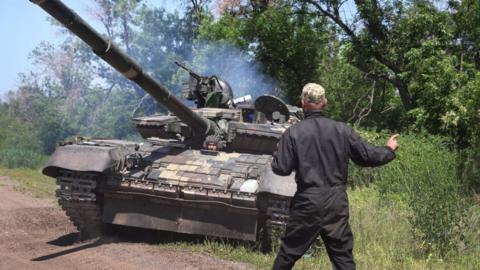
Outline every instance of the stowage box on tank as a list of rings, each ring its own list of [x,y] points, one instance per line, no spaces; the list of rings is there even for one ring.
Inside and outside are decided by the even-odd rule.
[[[95,53],[126,77],[140,86],[170,111],[170,115],[139,117],[133,120],[145,141],[141,143],[111,139],[79,139],[59,144],[42,173],[57,179],[58,189],[56,194],[60,204],[85,239],[102,233],[105,224],[112,224],[193,234],[206,235],[253,241],[259,241],[266,250],[270,248],[272,232],[283,229],[287,217],[290,200],[296,189],[294,174],[284,177],[273,174],[269,165],[279,137],[290,125],[298,120],[298,108],[287,105],[274,96],[260,96],[252,103],[248,96],[233,100],[233,91],[228,83],[215,76],[200,76],[180,63],[175,63],[190,73],[190,82],[182,92],[183,97],[195,101],[197,105],[195,109],[189,108],[141,69],[139,65],[108,40],[102,36],[59,0],[30,0],[38,5],[90,46]]]

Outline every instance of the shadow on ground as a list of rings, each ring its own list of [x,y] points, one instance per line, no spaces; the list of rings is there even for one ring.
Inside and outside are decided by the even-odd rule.
[[[207,243],[226,244],[235,247],[242,247],[254,250],[258,250],[258,246],[253,242],[213,237],[209,237],[198,235],[193,235],[162,231],[122,226],[110,225],[107,232],[103,236],[91,239],[80,241],[80,236],[79,232],[66,234],[46,243],[60,247],[71,247],[71,248],[50,254],[31,259],[31,261],[45,261],[73,253],[107,244],[116,243],[136,243],[156,245],[165,244],[174,244],[183,243],[197,245],[201,245]]]
[[[109,232],[117,237],[119,241],[125,242],[136,243],[161,244],[175,244],[179,243],[196,244],[205,244],[206,242],[230,245],[236,247],[244,247],[250,249],[255,249],[258,247],[254,242],[230,239],[208,236],[186,234],[171,232],[129,227],[122,226],[112,226]]]

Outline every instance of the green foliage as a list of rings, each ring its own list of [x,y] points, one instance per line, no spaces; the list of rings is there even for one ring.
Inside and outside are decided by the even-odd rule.
[[[320,73],[322,74],[320,82],[327,90],[328,104],[326,108],[327,112],[338,120],[346,121],[351,120],[355,110],[369,105],[365,104],[368,100],[366,97],[370,94],[371,82],[366,81],[362,72],[348,62],[340,53],[336,58],[331,60],[318,68]],[[355,88],[355,92],[351,90]]]
[[[46,153],[53,153],[56,143],[73,133],[72,126],[73,118],[69,121],[64,121],[60,107],[59,100],[55,98],[51,98],[45,95],[38,87],[26,87],[17,90],[15,96],[11,95],[11,101],[6,105],[10,115],[15,115],[16,121],[25,123],[23,124],[30,128],[29,136],[36,139],[41,146],[41,150]]]
[[[223,42],[234,45],[244,50],[248,50],[249,46],[248,40],[244,39],[244,34],[247,30],[246,28],[247,24],[245,21],[236,17],[226,14],[217,21],[215,21],[211,18],[205,20],[201,26],[199,36],[200,39]]]
[[[411,68],[404,75],[409,77],[411,81],[410,88],[417,103],[422,105],[409,113],[414,117],[415,125],[428,131],[436,134],[441,133],[445,134],[450,131],[444,128],[446,121],[450,121],[454,126],[454,120],[446,118],[448,108],[452,101],[453,97],[465,80],[465,75],[457,71],[455,67],[456,58],[440,50],[431,50],[438,45],[427,41],[420,49],[411,49],[406,56],[410,61]]]
[[[34,134],[33,129],[28,125],[17,122],[16,119],[8,115],[3,108],[0,111],[1,113],[0,118],[0,125],[2,128],[0,132],[0,165],[10,168],[16,168],[20,167],[29,168],[36,168],[46,161],[46,157],[43,153],[40,143]]]
[[[463,191],[467,194],[476,194],[480,193],[480,144],[477,140],[469,149],[462,150],[460,157],[461,159],[461,165],[459,168],[459,178],[461,179]]]
[[[346,60],[342,50],[337,57],[324,62],[319,69],[321,76],[320,82],[327,90],[328,105],[326,108],[327,114],[338,120],[352,123],[357,126],[371,127],[380,130],[384,129],[393,130],[402,130],[407,123],[405,111],[402,109],[401,100],[392,90],[391,85],[381,81],[370,80],[366,79],[364,74]]]
[[[22,136],[13,140],[8,140],[4,141],[0,147],[2,154],[0,158],[0,164],[8,168],[37,168],[45,163],[47,158],[40,150],[37,143],[28,143],[24,140],[36,140],[35,138],[31,138],[31,136]]]
[[[358,269],[441,269],[450,270],[477,269],[480,265],[480,259],[477,255],[480,246],[478,241],[469,243],[469,248],[464,247],[461,253],[454,253],[444,257],[436,253],[432,253],[427,256],[419,256],[414,248],[416,241],[411,232],[413,227],[409,221],[412,213],[407,204],[399,200],[385,200],[374,187],[349,190],[350,212],[350,222],[354,236],[354,255]],[[207,239],[199,243],[183,242],[176,242],[168,244],[161,244],[161,247],[188,249],[199,252],[204,252],[220,258],[248,263],[256,269],[270,269],[277,253],[262,254],[247,244],[232,243],[223,239]],[[318,248],[309,252],[297,262],[294,269],[330,269],[331,265],[324,249]],[[471,240],[477,240],[479,236],[478,229],[480,213],[478,207],[470,211],[467,218],[472,227],[469,231],[472,235]]]
[[[266,71],[270,74],[275,76],[280,82],[280,87],[293,103],[298,104],[298,99],[302,86],[309,82],[314,81],[318,78],[317,67],[320,62],[322,50],[326,50],[327,37],[326,32],[318,31],[320,29],[325,29],[325,21],[314,16],[299,13],[295,14],[288,8],[270,8],[256,16],[248,23],[246,37],[253,41],[257,41],[258,45],[255,50],[257,59],[266,65]]]
[[[444,139],[430,135],[414,134],[402,134],[400,138],[400,148],[397,152],[397,158],[385,167],[376,169],[367,169],[353,168],[350,176],[354,178],[372,179],[375,183],[382,196],[386,199],[399,199],[407,203],[412,211],[410,219],[412,226],[412,232],[417,242],[417,246],[422,253],[429,253],[433,251],[444,253],[457,249],[459,245],[463,245],[463,230],[466,207],[465,202],[461,195],[461,182],[457,177],[458,158],[455,152],[448,148]],[[369,140],[378,143],[386,141],[387,136],[365,133],[361,134]]]
[[[465,218],[464,218],[462,226],[462,236],[461,243],[458,248],[461,253],[465,254],[470,254],[474,256],[480,254],[480,230],[477,228],[480,228],[480,204],[477,197],[477,202],[468,207]]]
[[[452,99],[450,109],[446,114],[444,118],[445,127],[451,130],[458,144],[462,146],[460,158],[459,177],[462,181],[462,185],[466,194],[471,194],[480,193],[480,73],[476,72],[474,77],[462,88],[457,93]]]
[[[293,9],[288,7],[269,7],[262,11],[253,13],[251,17],[234,17],[226,15],[217,22],[213,21],[205,21],[200,30],[200,38],[210,41],[216,41],[229,42],[252,53],[257,61],[261,62],[264,66],[265,72],[278,80],[282,94],[294,104],[298,104],[301,88],[308,82],[317,80],[318,76],[317,68],[321,60],[322,54],[326,53],[326,44],[328,40],[328,33],[320,30],[326,27],[324,19],[304,13],[295,13]]]
[[[453,11],[452,17],[457,27],[456,28],[455,34],[458,41],[455,54],[461,59],[460,68],[463,68],[464,64],[473,63],[476,69],[480,69],[480,2],[475,0],[464,0],[460,1],[449,1],[449,4]]]

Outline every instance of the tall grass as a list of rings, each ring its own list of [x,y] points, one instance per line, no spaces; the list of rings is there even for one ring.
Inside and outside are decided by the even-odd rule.
[[[469,228],[465,220],[468,215],[468,206],[473,202],[466,196],[462,196],[462,183],[457,174],[458,164],[457,153],[451,150],[442,138],[429,135],[407,134],[400,137],[401,146],[397,153],[397,158],[385,167],[376,169],[368,169],[352,168],[351,175],[354,185],[364,185],[374,180],[383,201],[397,200],[405,203],[412,212],[408,219],[412,227],[411,232],[415,240],[415,245],[413,245],[417,252],[426,256],[437,252],[444,256],[460,252],[463,246],[470,244],[465,235]],[[378,144],[384,142],[388,136],[369,133],[363,133],[364,137]]]
[[[387,200],[380,194],[374,182],[369,188],[361,187],[354,190],[349,190],[350,209],[351,217],[350,221],[354,236],[354,255],[358,269],[370,269],[374,270],[395,269],[443,269],[447,270],[480,269],[480,258],[473,253],[480,248],[477,241],[476,250],[471,250],[451,256],[442,256],[437,252],[431,252],[427,257],[419,253],[416,247],[418,243],[413,234],[410,219],[413,213],[408,204],[399,199]],[[240,245],[221,239],[207,239],[199,244],[186,242],[168,243],[166,247],[188,249],[200,252],[205,252],[220,258],[225,259],[250,263],[255,269],[271,269],[276,253],[262,254],[250,245]],[[324,249],[318,247],[311,250],[297,262],[294,269],[303,269],[307,270],[320,269],[331,269],[331,265]],[[472,209],[471,220],[471,226],[478,226],[480,209]],[[478,234],[471,240],[478,239]]]
[[[462,182],[462,186],[465,193],[476,194],[480,194],[480,138],[475,138],[475,139],[470,148],[461,150],[460,160],[459,175]]]
[[[18,145],[11,145],[13,146],[0,147],[0,153],[1,151],[0,160],[0,164],[8,168],[37,168],[43,164],[45,164],[47,160],[47,156],[40,152],[30,148]]]
[[[0,164],[8,168],[36,168],[45,163],[47,158],[45,154],[43,153],[41,145],[38,138],[34,133],[31,127],[26,124],[18,122],[16,119],[4,115],[0,115],[0,125],[2,128],[0,131]]]

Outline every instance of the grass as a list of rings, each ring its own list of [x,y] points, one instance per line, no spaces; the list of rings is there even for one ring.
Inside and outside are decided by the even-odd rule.
[[[480,269],[480,259],[478,255],[480,250],[480,235],[478,231],[480,223],[480,206],[472,207],[469,222],[471,227],[469,231],[473,234],[470,238],[470,247],[458,252],[453,251],[449,256],[442,257],[436,253],[425,255],[418,251],[418,242],[413,237],[411,224],[409,222],[409,217],[412,213],[407,204],[395,197],[387,199],[379,195],[373,184],[371,188],[360,188],[349,192],[351,219],[351,224],[355,239],[354,254],[358,269],[443,269],[447,270],[458,269]],[[218,258],[248,263],[258,269],[270,269],[276,254],[263,254],[247,245],[236,244],[220,239],[206,239],[199,243],[185,242],[175,242],[161,245],[162,247],[177,248],[207,253]],[[309,251],[307,255],[298,261],[294,269],[332,269],[324,248],[320,247]]]
[[[354,254],[358,269],[443,269],[447,270],[464,269],[480,269],[480,231],[480,205],[477,203],[472,206],[469,211],[467,222],[463,227],[466,232],[463,246],[442,257],[438,254],[434,253],[425,254],[419,251],[419,243],[413,238],[412,227],[409,221],[412,211],[404,201],[395,196],[381,196],[373,183],[369,188],[358,188],[354,190],[349,190],[351,224],[355,239]],[[243,243],[233,243],[227,240],[206,238],[200,241],[176,241],[160,244],[160,248],[171,248],[206,253],[218,258],[248,263],[258,269],[270,269],[276,254],[262,254],[250,245]],[[27,169],[8,169],[0,167],[0,175],[8,176],[18,183],[18,190],[30,193],[37,197],[53,197],[56,186],[53,179],[42,175],[39,170]],[[324,249],[320,246],[298,261],[294,269],[332,269]]]
[[[55,179],[48,177],[43,175],[39,169],[20,168],[14,169],[9,169],[4,167],[0,167],[0,175],[10,177],[13,181],[17,183],[16,189],[21,192],[32,194],[34,197],[41,198],[49,197],[53,198],[55,193],[56,188]]]

